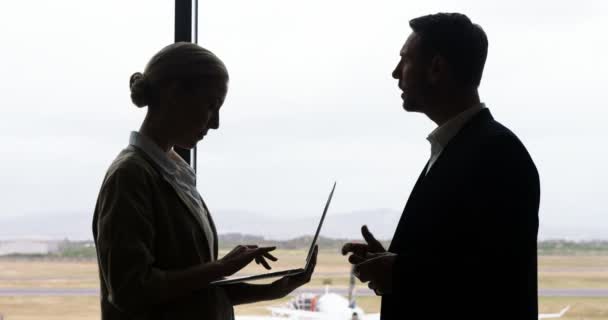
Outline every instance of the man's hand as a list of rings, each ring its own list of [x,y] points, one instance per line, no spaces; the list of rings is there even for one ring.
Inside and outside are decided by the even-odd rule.
[[[368,286],[371,289],[378,295],[388,294],[392,293],[393,288],[392,285],[392,280],[393,270],[396,254],[388,252],[375,254],[375,256],[359,263],[354,265],[354,274],[360,281],[365,282],[369,281]]]
[[[342,254],[346,256],[349,252],[353,254],[349,257],[349,262],[352,264],[357,264],[369,259],[376,257],[378,254],[382,254],[386,252],[386,250],[378,240],[376,240],[372,233],[368,229],[366,225],[361,227],[361,232],[366,242],[365,244],[361,243],[346,243],[342,248]]]

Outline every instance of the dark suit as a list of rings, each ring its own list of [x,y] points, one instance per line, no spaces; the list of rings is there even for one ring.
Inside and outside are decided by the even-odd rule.
[[[537,239],[540,190],[537,170],[525,147],[511,131],[494,120],[488,109],[483,109],[470,120],[447,145],[426,176],[422,173],[410,195],[388,251],[397,254],[393,275],[393,293],[382,297],[381,319],[500,319],[523,320],[537,319]]]

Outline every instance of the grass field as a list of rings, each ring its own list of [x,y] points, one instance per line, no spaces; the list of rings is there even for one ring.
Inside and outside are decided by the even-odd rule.
[[[98,288],[97,265],[95,261],[33,261],[0,259],[0,288]],[[4,320],[32,319],[60,319],[64,320],[77,319],[99,319],[99,298],[94,296],[22,296],[18,297],[0,297],[0,314],[4,315]],[[608,288],[608,256],[539,256],[539,287],[544,289],[555,288]],[[608,297],[591,298],[587,297],[540,297],[540,311],[544,313],[555,313],[568,304],[572,306],[564,319],[599,319],[608,320]],[[321,251],[317,268],[309,287],[321,287],[328,283],[337,287],[343,287],[347,284],[350,267],[344,258],[335,252]],[[276,256],[281,260],[274,265],[277,270],[285,268],[298,267],[303,264],[304,251],[277,251]],[[237,314],[267,314],[266,306],[283,304],[287,299],[236,307]],[[367,312],[378,312],[379,297],[358,297],[358,304]],[[262,268],[254,264],[243,270],[244,274],[258,272]]]
[[[97,264],[93,261],[85,262],[51,261],[41,261],[31,262],[20,260],[0,260],[0,288],[22,288],[33,287],[56,288],[89,288],[98,286]],[[548,256],[539,258],[539,284],[541,288],[608,288],[608,256]],[[343,286],[347,285],[350,268],[344,257],[334,252],[321,251],[319,255],[317,268],[311,285],[322,286],[324,282],[329,281],[336,286]],[[277,251],[276,255],[280,260],[272,266],[277,270],[303,266],[304,255],[303,251]],[[263,269],[253,263],[242,271],[243,275],[258,272]]]

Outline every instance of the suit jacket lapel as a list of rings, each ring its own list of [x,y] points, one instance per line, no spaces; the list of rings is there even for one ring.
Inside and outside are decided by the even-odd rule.
[[[162,169],[151,159],[143,152],[132,146],[128,146],[146,159],[156,170],[159,175],[170,185],[184,205],[186,206],[187,210],[197,223],[207,242],[205,246],[207,249],[210,257],[214,260],[217,256],[217,250],[211,247],[209,239],[216,237],[215,229],[212,222],[209,214],[206,215],[209,217],[210,227],[213,234],[209,235],[204,225],[198,209],[191,199],[180,190],[175,181],[173,181],[165,176],[161,171]],[[208,212],[201,198],[204,209]],[[217,239],[214,243],[214,246],[217,246]]]
[[[217,260],[218,256],[219,242],[218,244],[219,239],[218,239],[216,227],[213,220],[210,212],[204,201],[201,196],[200,200],[207,214],[208,220],[213,233],[214,245],[213,252],[212,254],[214,258],[214,260]]]
[[[401,229],[405,223],[406,218],[407,220],[406,214],[408,211],[408,209],[411,205],[413,199],[416,199],[415,195],[422,187],[423,182],[425,178],[427,169],[429,165],[428,160],[427,163],[421,172],[416,183],[415,184],[409,196],[402,214],[396,228],[395,234],[392,240],[388,250],[393,251],[396,245],[399,241],[399,239],[394,239],[398,236],[402,234]]]
[[[430,161],[427,161],[427,162],[419,176],[419,177],[414,186],[407,201],[406,206],[407,208],[407,205],[417,192],[421,190],[422,186],[426,180],[427,170],[430,164]]]
[[[199,209],[190,197],[180,190],[174,182],[168,179],[163,175],[166,181],[171,185],[178,196],[186,206],[190,210],[188,210],[197,222],[203,235],[206,240],[206,246],[208,250],[209,257],[215,258],[215,250],[211,246],[211,239],[214,239],[215,233],[211,223],[210,214],[209,216],[208,212],[205,207],[201,208],[207,212],[200,213]],[[205,226],[205,224],[202,220],[201,214],[206,214],[209,222],[209,231]],[[217,241],[213,241],[214,245],[218,242]],[[199,198],[201,202],[202,204],[202,199]]]
[[[470,120],[447,144],[434,164],[429,171],[426,177],[427,183],[432,184],[436,177],[440,177],[444,179],[455,172],[452,172],[450,167],[455,164],[459,163],[460,159],[468,157],[467,149],[471,142],[477,138],[480,125],[493,119],[488,109],[483,109]]]
[[[427,169],[430,163],[430,162],[427,161],[427,163],[420,174],[418,179],[414,186],[406,203],[406,205],[404,209],[404,213],[407,211],[408,206],[412,200],[413,199],[415,199],[415,194],[422,189],[423,182],[425,181],[427,173]],[[402,220],[404,216],[405,215],[403,213],[402,216]]]

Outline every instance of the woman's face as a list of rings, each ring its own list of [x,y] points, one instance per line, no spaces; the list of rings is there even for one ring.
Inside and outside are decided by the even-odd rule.
[[[224,101],[227,91],[227,83],[211,84],[201,85],[191,90],[177,89],[175,97],[175,119],[176,127],[174,141],[175,145],[187,149],[193,148],[198,142],[204,138],[210,129],[219,129],[219,111]]]

